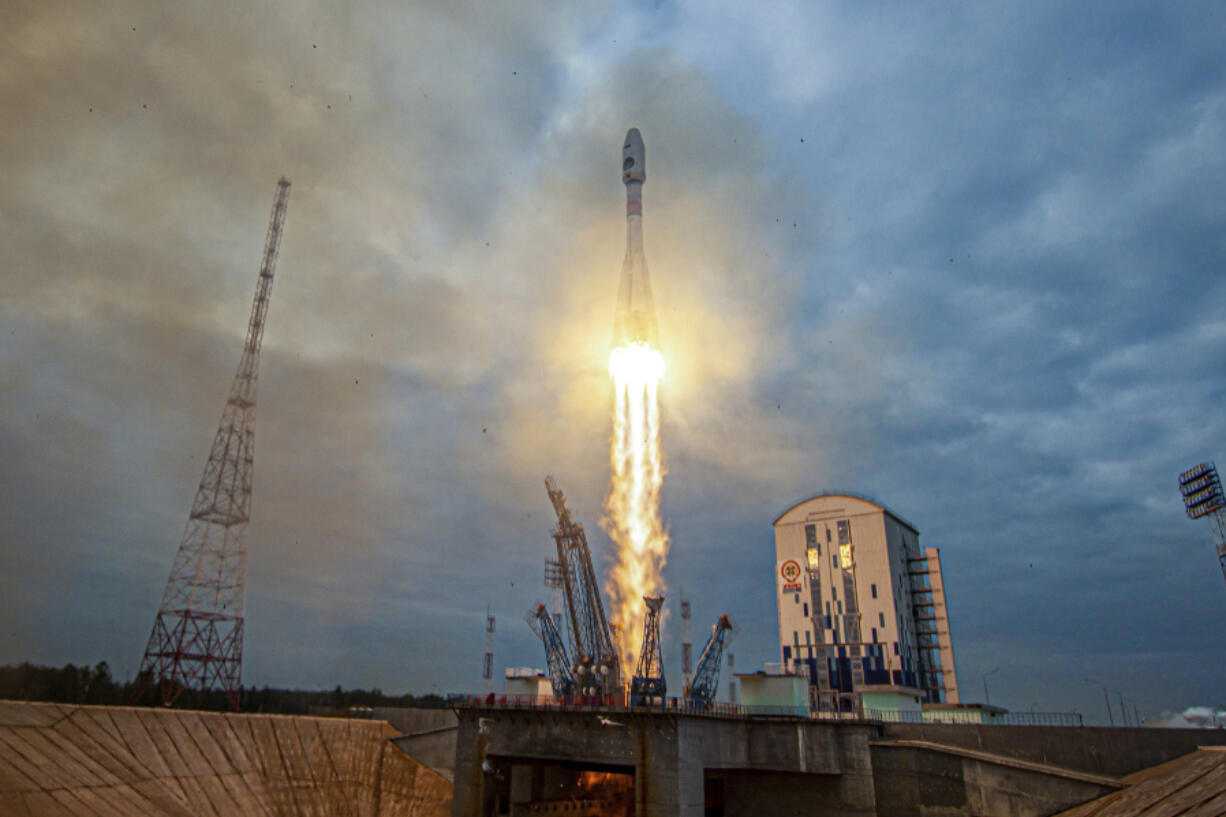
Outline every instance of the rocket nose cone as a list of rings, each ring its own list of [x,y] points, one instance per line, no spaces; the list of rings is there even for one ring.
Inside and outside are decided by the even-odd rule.
[[[631,182],[645,182],[645,147],[638,128],[630,128],[626,135],[623,148],[623,182],[627,184]]]

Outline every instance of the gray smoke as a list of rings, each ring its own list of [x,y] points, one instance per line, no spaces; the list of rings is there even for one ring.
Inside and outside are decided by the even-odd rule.
[[[1145,725],[1152,727],[1177,728],[1223,728],[1226,724],[1226,709],[1203,706],[1191,706],[1178,713],[1163,712],[1159,717],[1146,719]]]

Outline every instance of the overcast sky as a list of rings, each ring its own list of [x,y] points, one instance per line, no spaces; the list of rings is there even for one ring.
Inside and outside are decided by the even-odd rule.
[[[646,139],[645,236],[668,370],[662,390],[671,606],[680,587],[694,600],[696,642],[725,609],[738,621],[737,670],[778,660],[772,519],[790,504],[830,488],[870,495],[910,520],[942,551],[963,698],[978,701],[989,670],[993,704],[1106,717],[1096,679],[1136,701],[1143,715],[1223,703],[1226,593],[1208,525],[1184,518],[1175,480],[1180,470],[1223,453],[1226,345],[1226,11],[1220,3],[654,3],[79,3],[8,0],[0,16],[0,662],[109,662],[121,677],[137,670],[242,344],[276,179],[294,181],[263,349],[248,583],[244,682],[296,687],[377,686],[389,692],[479,690],[487,603],[498,618],[495,666],[544,665],[523,614],[538,598],[553,517],[541,480],[554,473],[582,520],[602,570],[610,552],[598,513],[607,484],[611,390],[604,367],[624,238],[621,136],[635,125]],[[680,688],[676,611],[664,644],[669,680]]]

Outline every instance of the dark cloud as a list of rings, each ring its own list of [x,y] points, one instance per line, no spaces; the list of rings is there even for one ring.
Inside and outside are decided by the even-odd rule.
[[[675,545],[665,577],[695,601],[695,637],[725,608],[739,619],[738,666],[775,659],[771,519],[790,503],[831,487],[870,493],[911,520],[944,552],[963,687],[994,666],[993,699],[1018,708],[1093,708],[1100,692],[1080,679],[1107,676],[1153,711],[1181,709],[1211,696],[1222,595],[1208,530],[1182,518],[1173,478],[1222,438],[1223,298],[1226,84],[1222,14],[1213,6],[986,4],[971,10],[749,7],[561,11],[551,4],[315,8],[159,7],[133,1],[88,11],[51,2],[13,5],[0,38],[0,116],[13,125],[0,132],[0,448],[7,466],[0,482],[0,660],[100,661],[134,672],[241,343],[274,182],[282,172],[295,180],[263,358],[249,580],[246,678],[255,683],[457,689],[476,686],[486,603],[499,615],[498,664],[542,663],[520,612],[537,599],[552,517],[540,480],[555,472],[605,560],[598,518],[607,478],[608,387],[604,364],[622,242],[617,140],[633,124],[647,137],[646,238],[666,352],[664,510]]]

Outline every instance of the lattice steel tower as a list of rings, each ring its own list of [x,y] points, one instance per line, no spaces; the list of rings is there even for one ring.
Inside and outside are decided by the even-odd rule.
[[[163,704],[170,707],[185,691],[199,696],[216,689],[224,692],[232,709],[237,709],[240,703],[246,561],[247,553],[244,538],[251,507],[256,399],[260,348],[291,183],[283,177],[278,182],[244,348],[174,562],[138,675],[138,696],[158,683]]]
[[[553,532],[562,576],[571,635],[571,656],[576,663],[573,674],[579,694],[614,694],[622,691],[621,661],[614,646],[583,526],[572,518],[564,496],[551,475],[544,481],[559,522]]]
[[[665,599],[661,596],[645,597],[644,601],[647,607],[647,616],[644,629],[644,635],[637,668],[631,682],[631,706],[651,705],[653,703],[663,704],[667,693],[660,642],[661,609]]]

